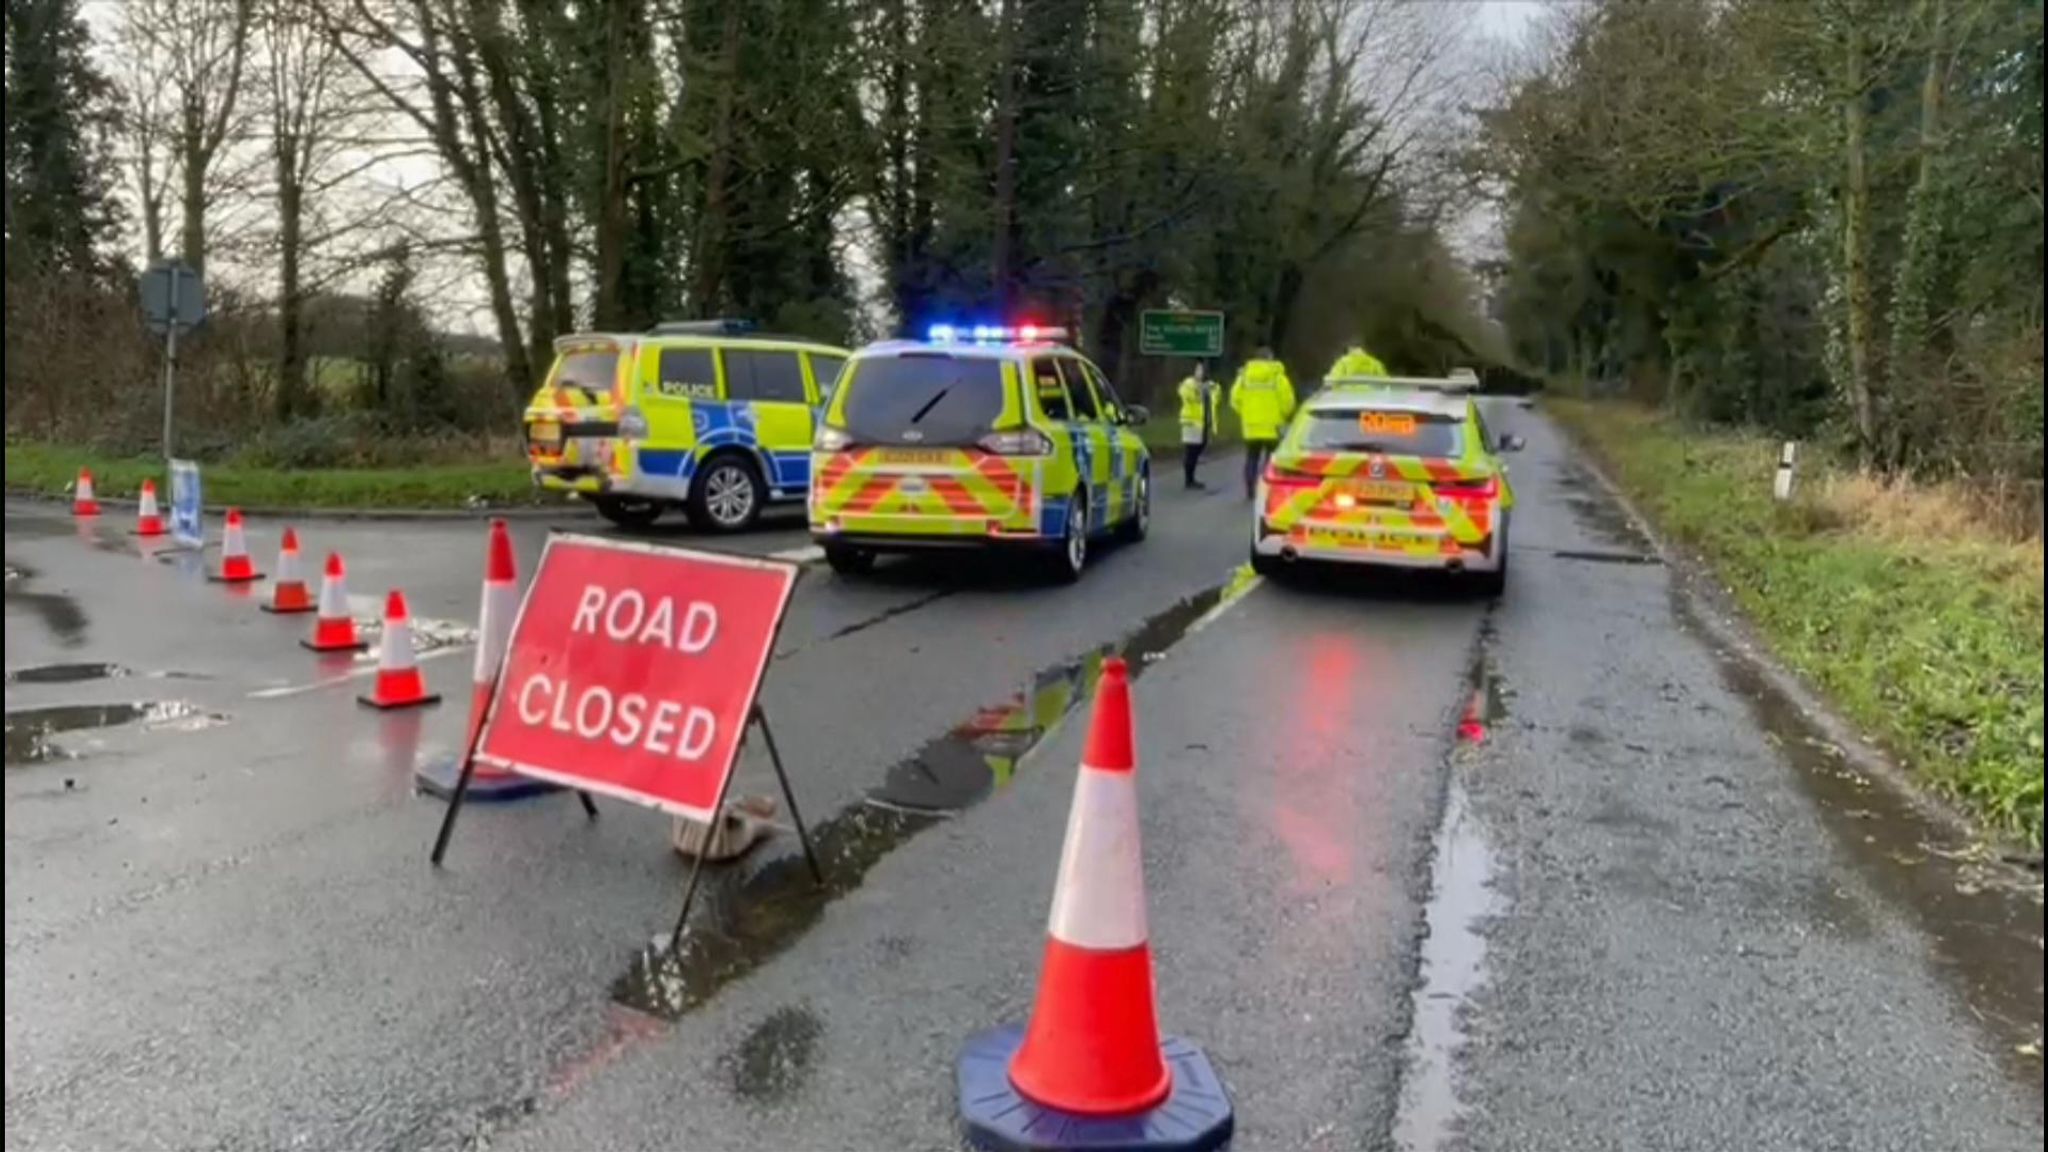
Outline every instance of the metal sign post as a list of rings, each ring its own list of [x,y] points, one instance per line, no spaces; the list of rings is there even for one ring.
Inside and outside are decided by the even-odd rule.
[[[180,260],[159,260],[143,274],[138,288],[146,323],[151,331],[165,337],[163,452],[167,461],[174,455],[173,427],[174,393],[179,337],[181,333],[198,327],[206,317],[203,280],[199,272]]]

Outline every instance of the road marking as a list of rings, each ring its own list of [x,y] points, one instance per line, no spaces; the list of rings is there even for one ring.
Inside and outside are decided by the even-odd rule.
[[[373,652],[360,656],[361,664],[347,672],[311,683],[281,686],[255,690],[248,694],[250,699],[274,699],[294,696],[330,687],[375,674],[379,670]],[[416,655],[415,662],[420,663],[446,656],[469,651],[470,645],[462,644],[438,648]]]
[[[803,564],[814,563],[824,558],[824,551],[822,547],[816,544],[769,553],[770,559]]]
[[[1251,573],[1248,565],[1231,580],[1219,602],[1191,624],[1183,635],[1183,639],[1196,634],[1211,624],[1233,608],[1250,593],[1265,582],[1264,577]]]

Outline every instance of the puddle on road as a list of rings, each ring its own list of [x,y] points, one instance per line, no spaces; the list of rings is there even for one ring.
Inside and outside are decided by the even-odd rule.
[[[1425,913],[1427,929],[1421,945],[1420,983],[1413,994],[1411,1030],[1407,1044],[1407,1062],[1394,1130],[1394,1145],[1403,1152],[1434,1152],[1448,1146],[1456,1135],[1462,1109],[1457,1080],[1457,1061],[1467,1038],[1463,1013],[1487,978],[1484,921],[1500,914],[1503,901],[1491,886],[1495,870],[1495,858],[1462,787],[1453,782],[1447,795],[1444,815],[1435,838],[1432,889]]]
[[[2028,878],[1999,860],[1995,852],[1921,812],[1890,783],[1865,777],[1813,719],[1752,660],[1726,649],[1676,580],[1671,595],[1682,626],[1708,640],[1728,687],[1748,702],[1756,721],[1791,764],[1835,839],[1883,898],[1908,912],[1934,941],[1933,964],[1984,1030],[2009,1074],[2039,1097],[2044,1071],[2038,1057],[2043,1015],[2043,909],[2039,871]]]
[[[65,705],[7,711],[5,715],[5,766],[13,767],[78,758],[78,754],[59,745],[54,739],[61,734],[140,723],[154,730],[189,731],[225,724],[227,718],[183,701],[146,701],[105,704]]]
[[[1662,565],[1663,561],[1655,555],[1649,553],[1567,549],[1552,551],[1553,558],[1582,562],[1650,566]]]
[[[795,1094],[809,1078],[817,1044],[825,1029],[821,1020],[808,1007],[786,1007],[776,1010],[757,1025],[733,1051],[727,1053],[722,1061],[739,1098],[762,1104],[776,1104]]]
[[[707,874],[679,957],[669,949],[667,934],[642,947],[611,990],[618,1004],[671,1020],[704,1003],[723,986],[786,949],[821,918],[827,905],[858,888],[875,864],[922,831],[981,801],[1013,779],[1019,761],[1089,699],[1107,656],[1123,656],[1135,680],[1195,626],[1252,585],[1237,580],[1182,601],[1150,619],[1123,640],[1041,673],[1005,701],[986,707],[890,769],[870,794],[810,829],[826,880],[822,886],[814,883],[800,853],[787,852],[742,878],[733,870]]]
[[[31,666],[8,671],[5,675],[5,684],[66,684],[105,679],[123,679],[139,676],[150,679],[208,679],[203,674],[180,671],[156,671],[140,673],[119,664],[99,662],[61,663]]]
[[[1494,726],[1506,716],[1508,693],[1491,656],[1498,634],[1491,613],[1483,619],[1466,682],[1470,693],[1457,721],[1444,809],[1433,841],[1431,892],[1425,908],[1425,930],[1420,947],[1418,983],[1412,995],[1410,1030],[1393,1133],[1395,1146],[1403,1152],[1435,1152],[1452,1144],[1464,1106],[1458,1091],[1458,1063],[1467,1039],[1464,1013],[1487,980],[1485,922],[1505,911],[1505,901],[1493,888],[1497,862],[1482,825],[1457,777],[1477,745],[1487,740]]]
[[[17,606],[36,615],[62,647],[73,648],[83,646],[88,620],[77,600],[67,594],[35,591],[30,588],[40,574],[31,566],[9,560],[7,564],[4,598],[8,606]]]

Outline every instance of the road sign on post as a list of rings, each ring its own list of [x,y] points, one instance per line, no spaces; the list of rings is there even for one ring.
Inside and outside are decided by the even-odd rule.
[[[1222,356],[1224,348],[1224,314],[1219,311],[1145,310],[1140,316],[1140,353],[1144,355],[1213,359]]]
[[[178,341],[181,333],[194,329],[204,321],[206,315],[203,280],[198,271],[177,259],[160,260],[144,272],[138,287],[146,323],[151,331],[165,338],[163,451],[167,461],[173,455],[173,401]]]
[[[200,471],[197,462],[173,459],[169,466],[170,496],[170,527],[174,542],[181,546],[196,549],[204,547],[203,504]]]

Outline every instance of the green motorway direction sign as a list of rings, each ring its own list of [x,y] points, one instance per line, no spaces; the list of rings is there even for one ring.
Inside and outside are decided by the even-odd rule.
[[[1140,353],[1144,355],[1198,358],[1218,358],[1224,351],[1224,313],[1217,311],[1145,310],[1140,315]]]

